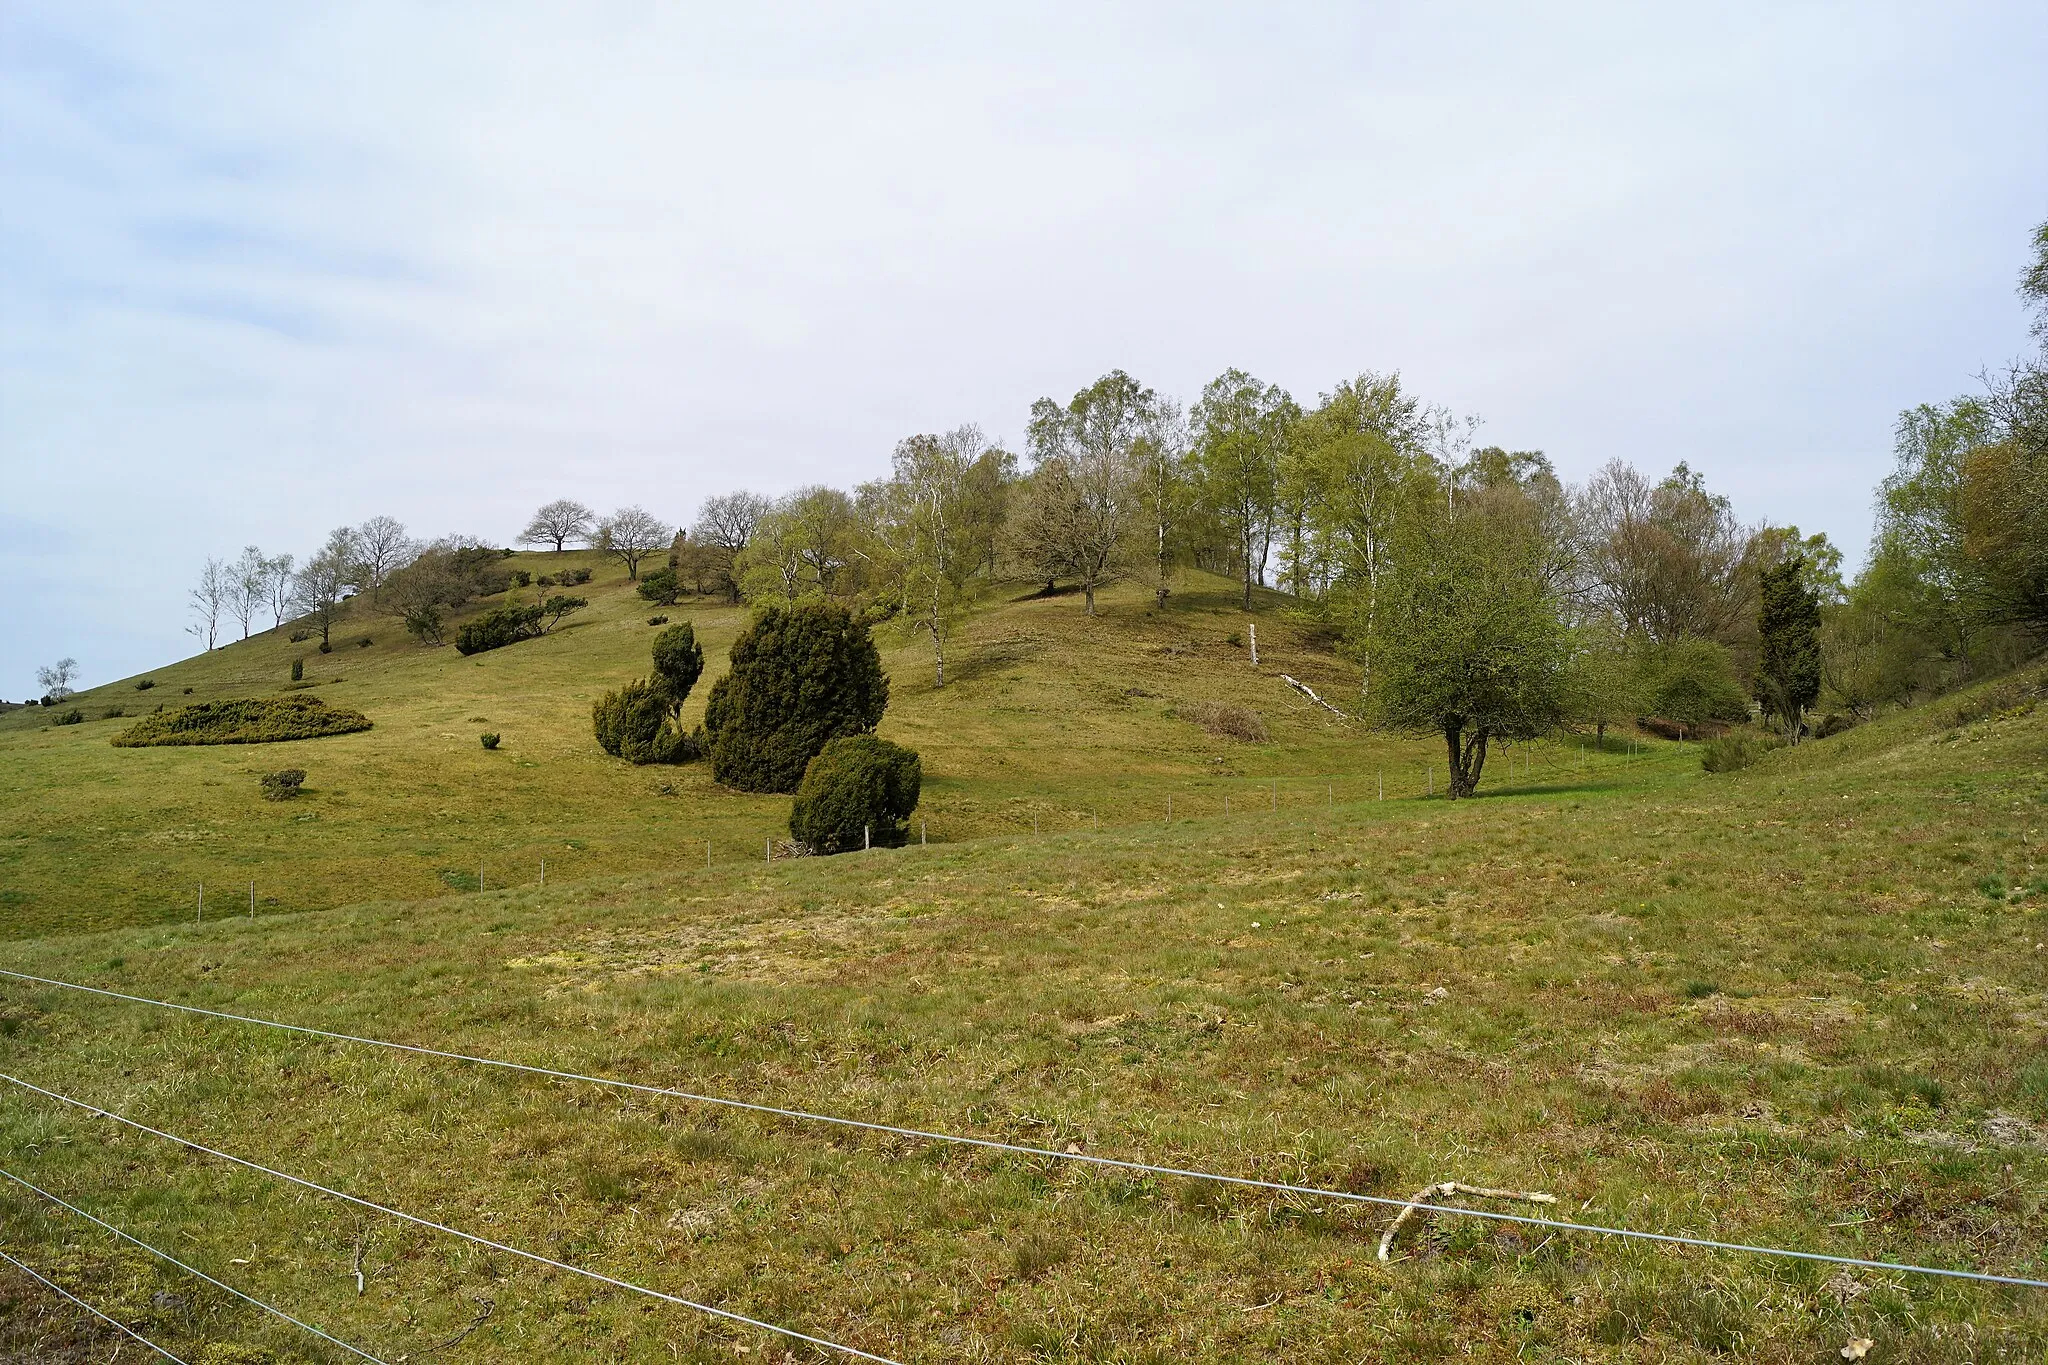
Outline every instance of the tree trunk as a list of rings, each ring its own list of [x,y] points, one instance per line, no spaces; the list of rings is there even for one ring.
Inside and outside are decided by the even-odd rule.
[[[1453,800],[1471,796],[1475,793],[1484,767],[1489,734],[1484,727],[1475,730],[1468,736],[1464,735],[1462,721],[1446,721],[1444,731],[1448,754],[1447,796]]]
[[[1092,578],[1083,580],[1083,587],[1086,606],[1085,614],[1091,617],[1096,615],[1095,602],[1094,582]]]

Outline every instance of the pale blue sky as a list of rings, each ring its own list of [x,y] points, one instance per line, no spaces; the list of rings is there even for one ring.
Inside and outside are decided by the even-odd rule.
[[[1483,417],[1482,440],[1543,449],[1574,479],[1619,455],[1658,473],[1687,459],[1748,518],[1795,522],[1860,552],[1898,409],[1955,393],[2029,344],[2013,288],[2030,226],[2048,216],[2048,7],[2035,3],[1924,6],[1032,5],[1007,18],[965,5],[680,10],[672,5],[37,5],[0,1],[0,697],[28,696],[35,665],[69,653],[99,682],[191,652],[183,594],[207,554],[310,549],[331,525],[388,511],[420,532],[512,537],[534,504],[560,495],[687,520],[707,492],[872,478],[899,436],[973,421],[1014,440],[1034,397],[1069,394],[1113,366],[1183,397],[1234,364],[1308,399],[1359,369],[1399,369],[1424,397]]]

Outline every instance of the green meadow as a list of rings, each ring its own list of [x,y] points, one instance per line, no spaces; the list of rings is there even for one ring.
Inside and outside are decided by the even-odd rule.
[[[1555,1194],[1561,1218],[1860,1257],[2048,1279],[2048,672],[2035,668],[1721,776],[1701,772],[1695,747],[1625,737],[1528,745],[1496,758],[1475,801],[1424,798],[1436,749],[1334,718],[1279,681],[1289,673],[1343,707],[1358,687],[1354,668],[1264,605],[1254,669],[1227,583],[1195,581],[1161,612],[1130,590],[1087,619],[1076,596],[985,598],[962,624],[947,687],[931,687],[928,649],[882,630],[894,697],[881,733],[924,754],[929,843],[869,854],[766,860],[788,800],[721,792],[702,766],[632,769],[597,752],[589,703],[646,667],[650,608],[610,581],[555,635],[465,660],[362,616],[323,655],[270,634],[81,697],[84,713],[275,693],[300,654],[318,694],[371,716],[371,731],[280,746],[114,749],[124,717],[53,728],[45,709],[0,716],[2,967],[143,996],[791,1108],[1400,1199],[1443,1179]],[[257,1029],[11,981],[0,985],[0,1071],[204,1143],[525,1249],[903,1361],[1429,1360],[1823,1360],[1868,1337],[1873,1361],[2039,1361],[2048,1351],[2048,1293],[1431,1216],[1413,1221],[1386,1265],[1373,1254],[1389,1210],[842,1130]],[[0,1118],[7,1169],[388,1360],[711,1361],[830,1358],[767,1334],[578,1280],[271,1182],[8,1086]],[[16,1191],[0,1195],[8,1245],[197,1361],[322,1361],[339,1355]],[[1222,739],[1174,714],[1205,699],[1259,710],[1270,742]],[[743,613],[685,603],[707,649],[696,713]],[[297,801],[262,801],[259,774],[292,765],[310,774]]]

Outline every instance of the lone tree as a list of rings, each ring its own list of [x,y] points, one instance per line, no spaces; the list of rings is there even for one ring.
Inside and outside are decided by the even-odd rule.
[[[379,600],[382,588],[390,575],[418,558],[423,547],[407,535],[405,525],[387,514],[369,518],[354,530],[354,543],[359,571],[358,584],[370,591],[373,603]]]
[[[1120,370],[1109,373],[1064,405],[1043,397],[1032,406],[1028,434],[1035,467],[1033,501],[1027,504],[1028,525],[1024,529],[1025,559],[1043,577],[1072,576],[1080,580],[1088,615],[1094,615],[1096,589],[1120,576],[1129,551],[1129,536],[1142,515],[1143,443],[1156,436],[1163,410],[1157,395]]]
[[[79,667],[75,658],[65,657],[53,665],[37,668],[37,680],[46,697],[53,701],[62,701],[71,695],[73,690],[71,685],[79,677]]]
[[[1465,492],[1419,507],[1408,516],[1383,592],[1374,647],[1376,704],[1382,719],[1400,729],[1443,736],[1449,760],[1447,793],[1453,800],[1475,794],[1492,740],[1533,739],[1555,728],[1569,710],[1570,635],[1560,612],[1559,566],[1529,497],[1513,486]]]
[[[294,574],[292,604],[303,616],[310,616],[319,626],[323,648],[329,647],[332,626],[342,613],[344,599],[358,584],[360,571],[353,531],[343,526],[331,532],[327,542]]]
[[[702,672],[703,654],[689,622],[670,627],[654,640],[651,678],[629,682],[623,689],[605,694],[593,705],[593,722],[596,738],[605,752],[637,764],[687,762],[701,753],[700,739],[682,730],[680,709]]]
[[[867,627],[835,603],[808,602],[790,608],[768,607],[732,645],[730,671],[714,685],[707,701],[705,732],[716,781],[747,792],[795,792],[809,762],[833,738],[872,731],[888,705],[889,685]]]
[[[629,579],[638,581],[638,564],[649,555],[670,545],[674,537],[674,528],[637,506],[629,506],[618,510],[599,524],[594,543],[598,549],[619,559],[627,568]]]
[[[558,499],[539,508],[518,538],[523,544],[548,545],[559,554],[571,539],[589,541],[596,533],[596,516],[590,508],[572,500]]]
[[[1781,722],[1788,739],[1796,743],[1804,714],[1818,697],[1821,683],[1820,614],[1819,599],[1806,580],[1804,555],[1794,554],[1761,573],[1759,585],[1759,651],[1755,690],[1767,713]]]

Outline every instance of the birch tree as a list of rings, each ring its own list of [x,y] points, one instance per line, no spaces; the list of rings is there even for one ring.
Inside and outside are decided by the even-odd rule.
[[[220,559],[210,556],[206,559],[198,585],[189,590],[188,599],[192,611],[197,619],[187,627],[187,632],[204,641],[205,649],[210,652],[216,648],[219,627],[222,617],[229,611],[233,598],[233,573],[229,566]]]
[[[1278,506],[1281,461],[1287,433],[1298,412],[1287,392],[1234,368],[1210,382],[1194,409],[1195,451],[1204,502],[1221,527],[1232,536],[1241,570],[1244,609],[1250,611],[1254,583],[1263,585]]]
[[[1118,369],[1102,377],[1063,406],[1048,397],[1034,402],[1029,425],[1030,451],[1036,466],[1059,465],[1056,482],[1065,496],[1057,514],[1035,517],[1036,531],[1057,538],[1057,544],[1042,543],[1044,562],[1062,564],[1067,574],[1080,579],[1088,615],[1094,615],[1096,589],[1122,575],[1126,565],[1131,529],[1141,510],[1139,444],[1157,426],[1158,395]]]

